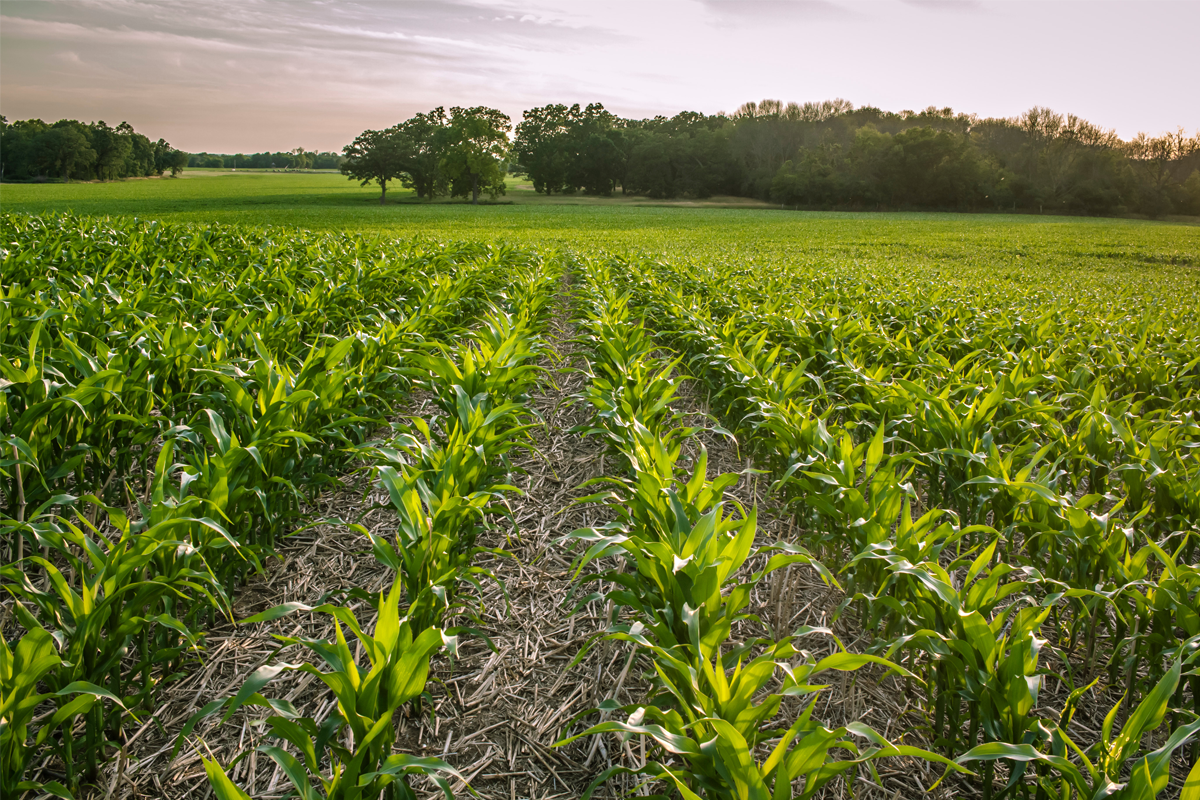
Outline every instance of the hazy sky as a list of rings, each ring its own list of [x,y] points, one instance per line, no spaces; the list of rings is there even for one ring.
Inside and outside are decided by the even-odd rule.
[[[385,127],[437,105],[491,105],[519,120],[523,109],[555,102],[600,102],[620,116],[732,111],[745,100],[807,101],[836,98],[896,111],[933,105],[990,116],[1014,116],[1036,104],[1079,115],[1126,138],[1140,131],[1200,130],[1200,61],[1197,57],[1200,2],[1064,2],[937,0],[850,2],[834,0],[427,0],[400,2],[321,0],[4,0],[0,5],[0,111],[11,120],[32,117],[131,122],[135,129],[189,151],[230,152],[340,148],[365,128]]]

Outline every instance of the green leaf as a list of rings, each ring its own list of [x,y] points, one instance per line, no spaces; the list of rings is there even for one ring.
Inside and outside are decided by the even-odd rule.
[[[1112,743],[1111,750],[1118,754],[1118,763],[1123,762],[1138,746],[1144,733],[1157,727],[1162,721],[1167,711],[1179,680],[1181,671],[1181,662],[1176,658],[1171,667],[1150,693],[1142,700],[1123,726],[1121,732]]]
[[[201,756],[208,779],[218,800],[251,800],[248,794],[234,784],[219,765],[215,759],[209,759]]]
[[[1033,761],[1045,763],[1055,767],[1080,793],[1090,793],[1087,782],[1077,768],[1068,760],[1059,756],[1043,754],[1029,744],[1011,744],[999,742],[991,742],[974,747],[954,760],[960,764],[967,761],[984,761],[1007,760],[1019,762],[1028,762]]]
[[[322,800],[314,788],[304,766],[291,754],[279,747],[270,745],[265,745],[257,748],[259,752],[266,754],[274,760],[292,783],[301,800]]]
[[[23,781],[16,785],[17,792],[33,792],[40,791],[63,800],[75,800],[74,795],[64,786],[60,782],[52,781],[44,784],[33,781]],[[25,797],[25,794],[20,794],[19,797]]]
[[[1200,760],[1191,769],[1187,776],[1181,793],[1180,800],[1200,800]]]
[[[864,480],[869,479],[874,473],[882,458],[884,450],[884,433],[886,425],[886,421],[881,419],[877,426],[876,432],[867,450],[864,463]]]

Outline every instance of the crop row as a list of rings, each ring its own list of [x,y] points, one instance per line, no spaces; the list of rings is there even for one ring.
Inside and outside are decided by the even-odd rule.
[[[489,513],[503,513],[511,448],[527,445],[530,415],[522,401],[536,380],[537,332],[551,274],[540,274],[518,289],[516,313],[492,311],[465,341],[446,353],[422,360],[419,368],[427,374],[416,382],[430,393],[439,412],[429,420],[414,418],[385,444],[372,446],[373,475],[386,490],[397,519],[394,539],[354,526],[370,539],[374,556],[395,574],[390,590],[373,593],[354,588],[343,603],[327,602],[313,608],[301,603],[286,603],[241,621],[240,625],[270,622],[295,613],[323,613],[334,618],[334,641],[275,635],[282,644],[306,647],[324,663],[320,667],[307,662],[267,664],[251,675],[236,696],[214,700],[192,718],[176,740],[179,748],[201,720],[223,710],[222,722],[244,706],[261,706],[271,712],[263,722],[279,744],[264,744],[257,749],[274,760],[304,799],[416,798],[408,780],[417,774],[433,780],[449,798],[451,778],[466,780],[444,760],[395,752],[396,712],[425,702],[430,659],[442,650],[454,655],[459,634],[474,632],[470,627],[446,627],[450,618],[477,622],[480,618],[467,589],[495,576],[474,562],[483,551],[510,558],[506,552],[476,544]],[[268,699],[261,692],[274,678],[298,671],[314,675],[334,693],[338,705],[324,720],[308,716],[286,700]],[[250,800],[214,759],[203,760],[209,779],[221,800]],[[351,633],[365,659],[352,655],[343,627]],[[366,601],[366,615],[356,612],[354,600]]]
[[[650,678],[646,696],[632,705],[602,704],[599,723],[572,722],[563,744],[584,735],[642,737],[648,755],[601,773],[588,792],[620,772],[688,798],[806,798],[860,783],[881,758],[926,759],[991,797],[1152,798],[1169,787],[1172,759],[1200,760],[1200,324],[1186,304],[1127,306],[1059,281],[1049,290],[953,282],[930,292],[785,267],[581,257],[575,263],[587,385],[575,399],[593,410],[581,432],[604,448],[608,471],[585,501],[605,506],[607,523],[571,533],[580,606],[599,601],[610,611],[600,638],[629,644]],[[314,613],[332,621],[332,638],[276,637],[300,659],[260,667],[234,696],[216,699],[189,720],[174,745],[200,749],[214,722],[256,705],[271,742],[260,747],[303,798],[413,798],[412,777],[423,774],[447,792],[458,773],[446,762],[397,752],[395,716],[427,709],[429,661],[481,627],[477,586],[496,577],[482,566],[480,534],[506,511],[512,448],[528,447],[535,418],[526,405],[563,260],[498,246],[403,243],[352,236],[2,215],[0,251],[0,579],[8,596],[0,657],[0,792],[70,795],[95,782],[101,765],[204,650],[205,635],[250,576],[265,570],[289,534],[313,523],[313,499],[356,475],[388,498],[395,534],[341,521],[393,575],[390,583],[268,609],[240,625]],[[682,379],[694,379],[714,418],[771,475],[773,499],[790,519],[788,541],[761,542],[757,511],[732,499],[737,475],[711,476],[699,429],[676,397]],[[918,701],[921,748],[858,723],[829,727],[816,717],[825,674],[862,671],[902,686]],[[844,597],[836,614],[868,634],[869,645],[851,652],[830,628],[778,629],[760,617],[765,586],[802,564]],[[328,715],[268,695],[271,682],[300,671],[318,679],[338,701]],[[215,757],[203,763],[218,798],[245,798]],[[415,388],[434,404],[429,418],[397,416]]]
[[[1186,311],[1129,319],[1058,303],[972,308],[968,299],[874,297],[812,277],[771,275],[769,270],[733,274],[631,260],[605,266],[684,364],[707,388],[712,408],[773,472],[777,496],[790,507],[804,542],[840,575],[847,594],[842,607],[878,636],[872,652],[903,662],[926,682],[931,741],[963,762],[985,759],[984,796],[992,793],[991,761],[1009,761],[1007,792],[1034,790],[1047,797],[1152,796],[1168,784],[1171,753],[1198,739],[1200,568],[1196,565],[1200,489],[1197,328]],[[1104,721],[1101,739],[1077,744],[1068,732],[1078,705],[1109,692],[1122,697]],[[1039,707],[1039,692],[1049,675],[1071,692],[1052,719]],[[1145,733],[1162,747],[1136,759]]]
[[[584,546],[575,566],[582,584],[596,582],[611,588],[582,597],[581,604],[604,599],[615,612],[603,637],[631,643],[654,670],[646,700],[622,708],[612,701],[593,711],[625,717],[601,722],[565,740],[605,733],[648,738],[652,753],[639,765],[613,767],[599,775],[589,791],[616,774],[631,773],[670,787],[686,798],[771,798],[810,797],[864,765],[878,778],[872,762],[883,757],[916,757],[942,763],[950,770],[968,771],[942,756],[916,747],[893,744],[862,722],[830,729],[814,717],[819,694],[828,687],[814,684],[825,673],[879,665],[888,673],[919,681],[910,671],[878,655],[848,653],[829,629],[804,628],[786,635],[766,635],[762,621],[751,609],[752,592],[774,571],[798,563],[811,565],[835,586],[837,581],[801,546],[786,542],[763,544],[757,540],[757,513],[725,495],[738,476],[726,474],[708,478],[708,455],[675,406],[678,360],[667,360],[624,296],[613,290],[613,276],[603,269],[589,270],[582,337],[590,363],[590,384],[579,397],[594,409],[586,433],[600,437],[619,469],[593,482],[603,489],[583,500],[605,504],[612,520],[602,526],[574,531],[562,543]],[[831,640],[836,652],[818,660],[799,647],[808,636]],[[617,565],[583,573],[587,565],[611,555]],[[800,710],[789,718],[783,704],[792,697]]]

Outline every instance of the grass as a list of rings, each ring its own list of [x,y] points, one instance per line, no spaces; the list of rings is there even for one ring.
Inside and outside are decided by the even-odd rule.
[[[218,221],[246,221],[247,212],[255,217],[252,222],[298,224],[311,209],[324,209],[320,219],[304,219],[304,224],[317,228],[389,226],[397,209],[392,206],[459,207],[469,204],[461,198],[439,198],[432,202],[419,200],[413,191],[402,188],[398,182],[390,184],[386,206],[380,208],[378,186],[363,187],[334,171],[283,173],[265,171],[190,170],[175,178],[60,184],[5,184],[0,195],[7,210],[73,210],[80,213],[190,214],[180,219],[203,222],[213,218],[190,215],[226,212],[235,215]],[[702,200],[659,200],[616,194],[608,198],[575,194],[549,196],[537,193],[527,179],[509,178],[506,194],[495,199],[481,198],[483,206],[581,206],[586,207],[775,208],[768,204],[747,198],[719,197]],[[265,211],[272,219],[259,218]]]

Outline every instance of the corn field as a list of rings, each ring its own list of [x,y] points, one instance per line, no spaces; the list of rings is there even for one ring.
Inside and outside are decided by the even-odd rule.
[[[1076,800],[1200,797],[1200,328],[1196,304],[1143,304],[1006,284],[889,285],[886,278],[768,264],[144,221],[6,214],[0,217],[0,477],[4,507],[0,525],[0,793],[5,797],[211,796],[359,800],[471,795],[540,797],[824,798],[928,796]],[[503,678],[540,737],[463,722],[512,658],[503,621],[527,612],[537,622],[520,647],[529,674],[562,657],[554,687]],[[260,603],[264,587],[322,546],[350,553],[348,574],[280,603]],[[221,651],[257,631],[274,642],[220,687],[209,682]],[[872,715],[846,699],[868,684],[892,705]],[[353,495],[352,513],[325,513],[336,493]],[[569,633],[559,642],[545,615],[557,615]],[[580,675],[569,698],[554,694],[571,674]],[[605,670],[624,661],[613,687]]]

